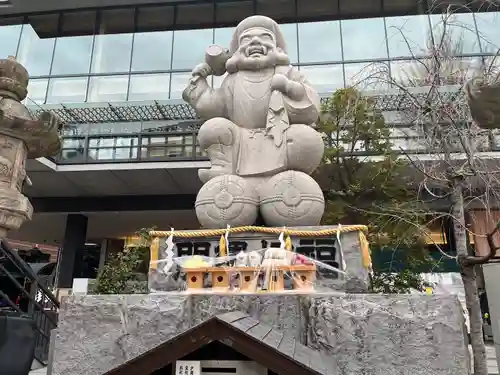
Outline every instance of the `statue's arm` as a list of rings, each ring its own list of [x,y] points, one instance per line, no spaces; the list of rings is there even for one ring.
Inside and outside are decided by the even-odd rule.
[[[207,119],[217,117],[227,117],[226,105],[224,98],[224,93],[223,89],[214,89],[208,84],[207,77],[203,76],[196,76],[191,79],[189,84],[183,92],[182,98],[193,107],[200,118]]]
[[[289,99],[287,105],[290,109],[289,113],[291,116],[292,123],[313,124],[319,116],[321,110],[320,97],[316,91],[304,76],[297,69],[292,67],[287,74],[288,82],[286,86],[286,95]]]

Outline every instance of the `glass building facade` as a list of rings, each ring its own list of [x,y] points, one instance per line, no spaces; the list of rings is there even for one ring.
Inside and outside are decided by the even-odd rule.
[[[95,103],[128,103],[135,105],[150,101],[179,100],[190,76],[191,69],[203,60],[205,48],[214,43],[228,47],[235,23],[253,12],[240,5],[237,16],[224,22],[225,13],[219,11],[222,21],[217,24],[231,26],[205,28],[199,23],[194,27],[189,26],[193,13],[176,12],[171,19],[149,7],[145,12],[134,9],[90,11],[57,15],[46,15],[42,26],[37,26],[37,18],[23,23],[0,26],[0,50],[3,56],[13,56],[29,70],[31,77],[27,105],[36,106],[62,105],[87,107]],[[406,66],[416,58],[425,58],[433,41],[442,36],[441,14],[429,15],[420,15],[307,22],[289,22],[295,18],[291,14],[282,25],[291,62],[301,70],[321,94],[326,95],[340,88],[355,84],[370,72],[368,66],[374,62],[384,63],[394,78],[401,79]],[[74,162],[115,161],[204,158],[195,144],[195,126],[185,131],[165,131],[178,125],[178,121],[161,121],[145,118],[139,122],[121,121],[86,124],[80,119],[66,125],[64,148],[58,162]],[[500,12],[482,12],[478,13],[457,13],[450,19],[448,34],[461,45],[456,49],[457,61],[465,65],[491,63],[500,46]],[[135,32],[123,32],[124,17],[128,16]],[[44,25],[55,25],[59,28],[57,33],[44,29]],[[221,84],[222,77],[217,77],[212,81],[215,87]],[[209,11],[196,4],[196,14]],[[50,34],[65,35],[55,37]]]

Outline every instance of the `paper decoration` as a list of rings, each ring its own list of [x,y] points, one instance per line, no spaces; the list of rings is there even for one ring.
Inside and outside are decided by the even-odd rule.
[[[201,365],[200,361],[176,361],[176,371],[175,375],[201,375]]]
[[[170,271],[173,265],[174,261],[173,262],[174,255],[175,255],[173,250],[174,246],[173,238],[174,228],[171,228],[171,233],[168,238],[167,238],[165,243],[167,247],[166,250],[166,257],[165,259],[166,263],[162,271],[166,274]]]

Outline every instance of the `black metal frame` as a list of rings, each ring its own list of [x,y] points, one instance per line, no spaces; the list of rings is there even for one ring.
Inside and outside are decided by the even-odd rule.
[[[13,310],[21,314],[27,314],[32,317],[36,324],[36,339],[35,358],[42,363],[47,364],[48,358],[51,330],[57,327],[57,312],[60,306],[56,298],[50,291],[47,286],[33,271],[10,246],[5,239],[0,239],[0,275],[8,278],[18,291],[18,297],[28,300],[28,307],[27,311],[23,311],[0,287],[0,297],[4,299]],[[8,268],[17,270],[18,275],[21,275],[24,279],[23,285],[19,282],[18,278],[9,271]],[[25,289],[27,283],[30,285],[29,290]]]
[[[32,79],[48,80],[43,103],[47,101],[49,89],[50,79],[78,77],[87,79],[86,98],[88,100],[89,82],[91,77],[128,76],[128,88],[125,97],[129,98],[130,84],[130,76],[135,75],[139,76],[145,74],[170,74],[170,87],[172,82],[172,74],[179,73],[188,73],[190,69],[167,69],[159,71],[130,71],[134,50],[134,43],[135,33],[141,31],[137,25],[138,12],[144,6],[131,6],[127,7],[106,7],[90,10],[95,11],[95,26],[93,34],[98,36],[103,33],[99,26],[102,21],[102,12],[113,9],[134,9],[134,23],[129,32],[134,33],[131,38],[129,71],[99,73],[91,72],[91,62],[86,73],[78,74],[52,74],[57,42],[52,43],[52,55],[48,74],[35,76]],[[230,3],[232,1],[198,1],[178,3],[174,2],[162,5],[173,7],[173,23],[171,28],[166,26],[161,30],[171,30],[178,31],[186,29],[195,29],[234,26],[236,21],[229,24],[218,24],[216,18],[216,10],[210,25],[201,23],[179,27],[176,23],[177,12],[175,7],[198,4],[212,4],[216,9],[216,4]],[[341,60],[300,63],[300,47],[297,52],[299,63],[304,66],[327,65],[341,65],[344,84],[346,84],[346,64],[357,63],[355,64],[369,63],[375,61],[390,63],[392,61],[411,59],[415,56],[409,56],[405,58],[394,58],[390,57],[388,44],[386,42],[387,56],[379,59],[349,60],[344,60],[344,48],[341,37]],[[336,18],[329,15],[303,20],[298,15],[297,0],[295,0],[295,15],[284,20],[276,19],[283,23],[294,23],[298,26],[295,35],[296,41],[295,45],[299,46],[298,23],[308,21],[335,20]],[[416,10],[407,14],[418,14],[422,15],[432,13],[432,9],[426,3],[417,0],[414,5]],[[90,9],[78,9],[68,11],[57,12],[59,18],[53,22],[59,29],[57,35],[62,35],[62,14],[87,11]],[[477,53],[460,55],[460,57],[480,57],[489,55],[487,51],[483,51],[483,47],[479,36],[476,31],[477,43],[480,49]],[[403,15],[399,14],[392,15],[385,11],[384,0],[380,0],[380,6],[383,14],[377,15],[383,18],[385,36],[387,40],[387,32],[386,17]],[[337,17],[344,21],[352,18],[362,18],[362,15]],[[257,12],[258,0],[245,0],[253,3],[253,13]],[[173,47],[175,43],[175,33],[172,33],[172,40],[171,63],[173,58]],[[28,23],[29,19],[37,15],[22,16],[23,23]],[[90,60],[92,62],[94,54],[94,46],[96,38],[94,36]],[[22,30],[19,37],[16,55],[18,54],[21,43]],[[477,11],[492,10],[492,8],[484,9],[478,6]],[[433,28],[428,17],[429,31]],[[150,4],[145,7],[159,6],[159,4]],[[339,32],[342,37],[342,24],[340,24]],[[48,13],[43,13],[39,15],[46,17]],[[369,17],[377,17],[372,13]],[[341,4],[336,4],[338,10]],[[473,17],[474,24],[476,24],[475,17]]]
[[[189,132],[171,132],[167,130],[162,132],[138,133],[119,133],[95,136],[87,135],[63,138],[63,147],[59,154],[53,160],[59,164],[85,164],[115,162],[167,161],[191,161],[198,160],[203,161],[208,159],[201,150],[196,142],[197,130]],[[111,139],[133,139],[135,142],[129,146],[100,146],[92,147],[91,142],[96,140]],[[114,154],[118,150],[128,150],[129,158],[113,157],[108,159],[104,158],[95,158],[91,157],[92,150],[112,150]],[[168,137],[186,136],[191,137],[193,141],[189,143],[175,144],[168,144]],[[84,146],[77,148],[64,146],[64,139],[80,140]],[[153,144],[144,141],[153,137],[161,137],[166,139],[165,143],[161,144]],[[71,150],[79,155],[72,160],[64,155]],[[164,150],[163,155],[151,156],[152,149],[159,150]],[[183,150],[179,153],[174,151],[168,154],[168,150],[173,150],[180,147]]]
[[[347,13],[343,12],[342,5],[340,0],[336,0],[334,9],[337,13],[310,16],[310,15],[299,14],[299,2],[302,0],[292,0],[294,12],[294,16],[284,16],[277,20],[280,22],[303,22],[323,20],[342,19],[365,18],[381,16],[397,16],[426,13],[434,14],[441,13],[451,5],[444,0],[441,5],[437,0],[412,0],[406,7],[395,10],[389,10],[384,0],[378,0],[378,9],[362,11],[355,13]],[[174,21],[172,26],[176,25],[175,18],[179,6],[205,5],[211,4],[214,8],[213,13],[215,18],[211,21],[216,21],[217,4],[232,3],[238,4],[250,3],[254,14],[260,13],[258,4],[259,0],[202,0],[180,1],[173,0],[162,3],[146,3],[139,5],[117,5],[94,7],[86,7],[37,12],[32,12],[28,14],[21,13],[4,16],[5,18],[14,20],[11,24],[16,22],[29,23],[30,19],[34,17],[56,15],[58,18],[56,23],[58,32],[62,32],[61,27],[64,14],[82,12],[96,11],[96,18],[98,18],[98,13],[103,11],[132,9],[135,12],[133,29],[137,29],[137,12],[141,9],[164,6],[173,8],[174,17]],[[485,12],[494,10],[494,6],[484,7],[484,1],[464,1],[461,6],[457,0],[455,8],[457,12],[475,11],[476,12]],[[186,28],[213,27],[213,24],[196,23],[183,25]],[[234,26],[234,23],[226,24],[219,22],[216,27]],[[371,0],[367,0],[367,4],[372,4],[376,1]]]

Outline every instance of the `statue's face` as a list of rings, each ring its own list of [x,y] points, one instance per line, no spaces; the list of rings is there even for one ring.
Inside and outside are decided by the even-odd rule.
[[[239,43],[239,50],[244,56],[253,60],[259,59],[263,59],[276,49],[276,43],[275,36],[268,30],[261,28],[253,28],[246,31],[240,36]]]
[[[237,50],[234,54],[228,61],[226,65],[228,72],[233,72],[243,70],[257,71],[280,65],[288,65],[289,61],[288,57],[277,45],[276,37],[273,32],[267,29],[259,27],[255,27],[245,30],[238,38],[239,46]]]

